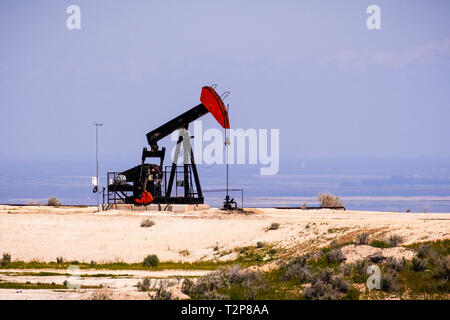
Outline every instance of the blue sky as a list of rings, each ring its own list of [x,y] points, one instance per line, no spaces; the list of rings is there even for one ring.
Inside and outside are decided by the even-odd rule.
[[[94,157],[95,139],[94,119],[105,123],[101,131],[101,159],[122,159],[133,165],[139,161],[142,147],[146,145],[145,133],[173,117],[198,104],[201,86],[217,82],[219,93],[230,90],[231,126],[241,128],[280,128],[280,161],[296,161],[305,157],[417,157],[450,158],[449,94],[450,82],[450,1],[363,1],[100,1],[19,1],[3,0],[0,5],[0,144],[0,158],[33,161],[88,161]],[[371,31],[366,28],[366,9],[372,3],[381,7],[382,30]],[[68,30],[66,9],[72,3],[81,7],[81,30]],[[218,127],[212,117],[204,117],[204,127]]]

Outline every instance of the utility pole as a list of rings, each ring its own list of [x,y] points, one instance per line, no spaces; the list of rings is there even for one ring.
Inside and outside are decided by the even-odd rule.
[[[225,201],[223,207],[223,209],[230,210],[232,210],[232,203],[235,201],[232,199],[230,199],[229,192],[229,173],[228,152],[228,148],[230,144],[229,131],[230,130],[225,128],[225,142],[226,162],[226,194]],[[229,110],[229,105],[227,103],[227,114]]]
[[[228,153],[228,148],[230,144],[229,131],[229,129],[225,129],[225,139],[226,157],[226,196],[228,200],[229,198],[229,172]],[[227,112],[229,115],[229,106],[227,103]]]
[[[99,182],[98,167],[99,169],[98,162],[98,128],[103,126],[103,124],[99,122],[95,121],[94,124],[96,128],[96,180],[97,184],[95,188],[94,189],[97,195],[97,210],[99,213]]]

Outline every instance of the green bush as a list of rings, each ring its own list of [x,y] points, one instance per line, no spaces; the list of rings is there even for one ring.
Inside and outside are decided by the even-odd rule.
[[[5,266],[11,263],[11,255],[7,253],[3,253],[3,256],[0,262],[1,266]]]
[[[159,264],[159,260],[157,256],[155,255],[148,255],[148,256],[144,258],[143,262],[143,266],[146,267],[155,267]]]

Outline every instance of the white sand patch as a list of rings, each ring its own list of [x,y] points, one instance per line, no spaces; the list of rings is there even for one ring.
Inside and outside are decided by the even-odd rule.
[[[380,236],[385,237],[394,234],[403,236],[405,243],[450,238],[450,214],[440,213],[399,213],[322,210],[306,211],[301,210],[259,209],[252,214],[229,214],[217,209],[182,213],[113,211],[96,214],[94,208],[72,208],[20,207],[0,206],[0,253],[7,252],[11,254],[13,260],[29,261],[35,259],[48,262],[53,261],[60,256],[68,260],[104,262],[122,261],[131,263],[141,262],[147,254],[156,254],[161,261],[191,261],[217,259],[233,259],[237,256],[234,252],[235,247],[254,246],[258,241],[284,248],[295,248],[302,245],[304,250],[312,250],[328,244],[345,236],[352,238],[354,233],[364,230],[379,229]],[[149,216],[156,224],[148,229],[140,227],[141,221]],[[279,229],[267,231],[268,226],[275,222],[280,224]],[[232,252],[224,256],[219,255],[227,250]]]
[[[382,256],[387,258],[392,257],[398,260],[404,259],[409,260],[414,257],[414,252],[411,250],[403,247],[385,248],[377,248],[367,245],[349,245],[341,248],[341,250],[345,258],[346,258],[345,263],[353,263],[364,259],[372,255],[381,254]]]

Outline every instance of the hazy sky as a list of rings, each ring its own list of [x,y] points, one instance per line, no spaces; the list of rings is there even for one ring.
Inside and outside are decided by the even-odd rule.
[[[280,128],[281,160],[313,156],[363,156],[450,157],[450,98],[450,1],[375,0],[335,1],[99,1],[24,1],[2,0],[0,4],[0,157],[14,159],[92,159],[95,148],[94,120],[101,120],[101,156],[139,160],[142,147],[146,145],[145,134],[164,122],[198,104],[202,85],[217,83],[219,93],[230,90],[231,126],[242,128]],[[372,4],[380,5],[382,30],[369,31],[366,26],[366,8]],[[81,30],[68,30],[66,9],[71,3],[81,7]],[[204,127],[218,127],[211,116],[205,116]]]

